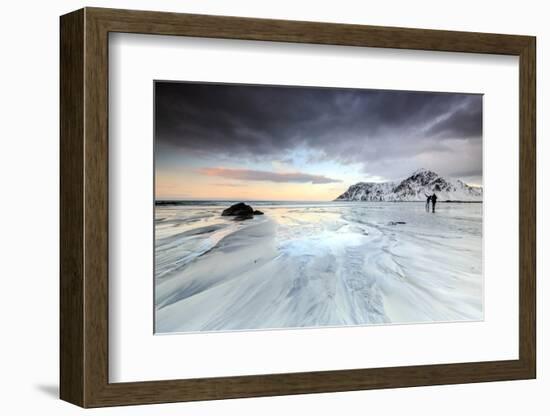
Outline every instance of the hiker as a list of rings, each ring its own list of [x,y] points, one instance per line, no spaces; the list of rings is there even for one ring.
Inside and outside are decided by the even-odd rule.
[[[433,193],[432,197],[431,195],[432,209],[432,213],[435,213],[435,207],[437,199],[437,197],[435,193]]]
[[[432,196],[430,195],[425,194],[426,198],[427,196],[426,204],[425,209],[426,207],[426,212],[429,212],[429,207],[431,200]]]

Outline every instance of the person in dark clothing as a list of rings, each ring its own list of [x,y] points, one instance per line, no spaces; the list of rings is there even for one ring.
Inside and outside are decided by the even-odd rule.
[[[437,197],[435,193],[431,196],[432,208],[432,213],[435,213],[435,207],[437,199]]]
[[[426,198],[427,196],[426,204],[425,209],[426,207],[426,212],[429,212],[429,207],[431,200],[431,195],[429,195],[425,194]]]

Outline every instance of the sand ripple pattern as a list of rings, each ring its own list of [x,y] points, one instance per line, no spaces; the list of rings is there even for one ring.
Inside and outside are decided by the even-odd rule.
[[[265,215],[241,223],[220,216],[221,206],[208,204],[157,207],[155,226],[155,331],[161,333],[244,330],[482,320],[483,316],[482,241],[482,204],[441,204],[436,214],[426,213],[422,203],[347,203],[314,204],[264,204],[261,208]]]

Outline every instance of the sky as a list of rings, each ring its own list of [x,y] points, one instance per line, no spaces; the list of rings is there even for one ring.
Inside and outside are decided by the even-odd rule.
[[[225,84],[157,81],[155,85],[155,192],[157,200],[290,200],[331,201],[355,183],[393,181],[406,178],[414,171],[421,168],[429,169],[447,178],[458,178],[472,185],[480,185],[482,181],[482,95],[453,93]]]

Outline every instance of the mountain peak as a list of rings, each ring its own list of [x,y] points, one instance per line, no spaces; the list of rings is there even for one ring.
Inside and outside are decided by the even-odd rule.
[[[414,172],[411,175],[401,182],[400,187],[409,186],[410,183],[416,183],[422,186],[426,186],[435,181],[438,181],[444,184],[448,182],[436,173],[430,170],[424,169],[419,169]]]
[[[425,168],[421,168],[416,170],[410,175],[407,177],[411,177],[416,175],[420,175],[427,176],[425,175],[437,177],[440,176],[440,175],[433,171]]]
[[[411,176],[417,174],[428,172],[429,173],[435,173],[430,170],[422,167],[423,168],[420,168],[414,171],[411,175]]]

